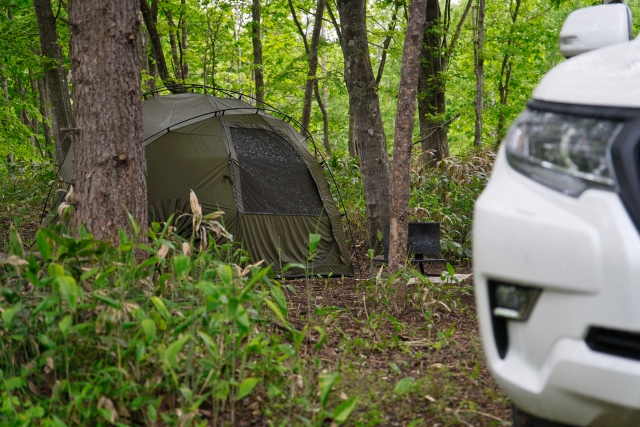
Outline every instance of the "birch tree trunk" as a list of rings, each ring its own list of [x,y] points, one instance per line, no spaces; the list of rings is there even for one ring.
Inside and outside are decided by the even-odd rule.
[[[143,141],[139,45],[140,25],[137,0],[71,0],[69,11],[71,26],[70,42],[73,77],[73,98],[78,129],[74,147],[74,227],[83,224],[99,239],[110,240],[117,243],[119,228],[131,230],[127,212],[131,214],[142,230],[142,237],[146,234],[147,216],[146,160]]]
[[[476,88],[476,94],[474,102],[475,116],[475,130],[474,145],[479,148],[482,144],[483,110],[483,77],[484,55],[483,47],[484,43],[484,26],[485,4],[485,0],[479,0],[475,9],[474,30],[474,54],[475,66]]]
[[[50,103],[54,137],[56,145],[56,159],[59,166],[63,162],[71,146],[73,137],[66,129],[73,127],[73,116],[70,99],[69,88],[65,71],[62,65],[63,61],[62,51],[58,42],[55,19],[52,9],[50,0],[33,0],[37,24],[40,37],[40,43],[42,54],[46,61],[45,81]]]
[[[393,171],[391,197],[391,207],[389,253],[389,268],[392,273],[403,268],[407,258],[407,249],[409,202],[410,164],[418,79],[421,54],[421,47],[424,35],[425,11],[427,0],[411,0],[409,7],[409,15],[405,37],[398,98],[393,157]],[[400,280],[397,287],[395,301],[397,310],[403,309],[406,302],[407,286],[404,280]]]
[[[371,64],[368,45],[366,22],[366,0],[338,0],[338,7],[341,23],[342,48],[344,57],[344,77],[349,96],[351,113],[353,114],[353,140],[358,154],[366,204],[368,243],[370,248],[380,249],[381,245],[377,238],[377,232],[384,229],[390,218],[390,177],[389,160],[376,83]]]
[[[263,59],[261,37],[261,9],[260,0],[253,0],[252,11],[252,36],[254,60],[254,69],[256,92],[256,98],[259,107],[264,101],[264,87],[263,64]]]

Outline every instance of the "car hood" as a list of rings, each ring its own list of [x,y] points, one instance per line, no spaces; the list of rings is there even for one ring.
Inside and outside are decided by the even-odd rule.
[[[640,40],[636,39],[631,41],[600,49],[579,55],[569,59],[558,65],[546,74],[534,92],[532,98],[537,100],[573,104],[624,107],[640,107]]]

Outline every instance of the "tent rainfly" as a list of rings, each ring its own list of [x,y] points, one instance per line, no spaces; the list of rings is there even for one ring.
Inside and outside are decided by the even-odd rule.
[[[175,212],[175,218],[190,211],[189,193],[192,188],[200,202],[204,214],[222,210],[224,225],[255,261],[263,259],[277,270],[289,263],[303,264],[314,274],[352,275],[353,271],[339,213],[320,164],[308,150],[307,139],[285,121],[239,99],[218,97],[197,93],[181,93],[169,95],[156,95],[143,102],[144,138],[148,170],[147,181],[150,220],[164,222]],[[61,176],[67,180],[72,176],[72,149],[60,169]],[[319,234],[321,238],[314,257],[309,261],[309,234]],[[177,233],[190,233],[191,221],[185,216],[175,224]],[[302,269],[290,269],[284,276],[303,275]]]

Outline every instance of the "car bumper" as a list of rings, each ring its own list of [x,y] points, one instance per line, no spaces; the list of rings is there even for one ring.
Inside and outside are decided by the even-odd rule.
[[[591,326],[627,331],[640,331],[640,237],[617,193],[590,189],[577,198],[572,198],[538,184],[509,167],[503,148],[498,155],[490,183],[476,203],[474,218],[473,250],[477,309],[488,365],[496,380],[519,407],[539,417],[578,426],[611,426],[638,425],[640,418],[640,361],[593,351],[584,340]],[[489,303],[488,280],[541,288],[542,292],[526,322],[508,321],[508,349],[504,359],[499,356],[496,346]]]

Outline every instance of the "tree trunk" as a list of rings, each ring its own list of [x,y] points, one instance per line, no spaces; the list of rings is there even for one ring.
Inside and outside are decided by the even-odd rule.
[[[309,127],[314,86],[317,85],[316,77],[318,62],[318,51],[324,8],[324,0],[317,0],[315,18],[310,48],[308,52],[309,69],[306,82],[302,119],[302,126],[306,129]]]
[[[418,83],[418,106],[423,165],[432,166],[449,155],[446,126],[444,126],[446,105],[445,94],[446,84],[444,71],[443,39],[440,34],[442,22],[439,4],[437,1],[428,1],[426,8],[425,19],[424,41],[422,45],[420,71]]]
[[[366,0],[338,0],[338,6],[341,23],[342,48],[344,57],[344,77],[350,100],[350,108],[353,115],[353,141],[359,156],[361,174],[366,204],[368,241],[369,247],[380,249],[381,245],[377,238],[377,232],[384,229],[390,218],[390,176],[388,152],[377,92],[377,87],[370,60],[368,45],[366,22]]]
[[[71,60],[73,75],[73,98],[78,131],[74,146],[74,226],[84,224],[97,238],[117,242],[119,227],[129,231],[131,227],[127,212],[131,214],[142,230],[141,236],[146,235],[147,217],[146,161],[143,141],[139,45],[140,23],[135,0],[71,0],[69,13],[70,19],[74,24],[70,29]]]
[[[182,20],[181,24],[182,40],[181,56],[182,72],[183,79],[186,80],[189,78],[189,72],[188,53],[189,49],[188,36],[188,28],[186,16],[187,12],[186,7],[186,0],[182,0],[181,3],[183,9],[182,12]]]
[[[148,34],[145,27],[141,25],[140,37],[139,38],[140,58],[140,62],[141,74],[143,75],[142,84],[143,91],[146,92],[151,90],[151,83],[149,62],[148,55]]]
[[[176,39],[176,35],[177,29],[170,11],[165,11],[168,19],[169,27],[169,37],[171,49],[172,57],[172,61],[174,72],[175,78],[179,80],[183,80],[182,69],[179,55],[178,50],[178,43]]]
[[[403,268],[407,258],[407,252],[410,181],[410,167],[412,140],[415,116],[415,109],[422,43],[425,32],[425,10],[428,0],[411,0],[409,7],[409,16],[404,44],[398,99],[394,140],[392,185],[389,251],[389,268],[392,273]],[[395,306],[397,310],[403,309],[406,302],[407,286],[405,281],[401,279],[396,290]]]
[[[5,69],[6,71],[6,67],[3,63],[0,67],[0,82],[2,87],[2,91],[3,97],[7,100],[9,99],[8,84],[8,78],[4,73]]]
[[[261,37],[261,9],[260,0],[253,0],[252,13],[252,40],[253,44],[254,66],[256,93],[256,99],[260,107],[264,102],[264,88],[263,65],[263,59]]]
[[[54,137],[56,145],[56,160],[60,166],[63,162],[72,144],[73,135],[64,129],[72,128],[74,123],[69,93],[69,87],[64,69],[62,51],[59,45],[56,29],[56,22],[53,13],[50,0],[33,0],[38,28],[40,36],[40,43],[42,54],[46,62],[45,81],[50,103]]]
[[[54,158],[55,146],[53,145],[52,138],[51,129],[49,125],[49,120],[51,116],[51,111],[48,105],[48,96],[44,79],[40,78],[37,82],[39,97],[39,110],[42,118],[44,138],[45,140],[46,151],[49,158]]]
[[[498,146],[504,137],[505,131],[505,111],[508,100],[509,90],[512,68],[512,61],[511,52],[514,46],[514,35],[515,25],[518,18],[521,0],[515,0],[515,10],[511,13],[512,24],[505,54],[504,55],[501,68],[500,78],[498,86],[499,96],[499,111],[496,138],[496,146]]]
[[[152,46],[152,51],[156,66],[157,71],[161,79],[165,85],[173,85],[176,83],[174,79],[170,77],[162,48],[162,43],[159,34],[157,30],[156,21],[157,12],[153,12],[155,8],[157,11],[157,2],[154,1],[151,8],[146,0],[140,0],[140,8],[145,25],[147,29]]]
[[[484,26],[485,4],[485,0],[478,0],[478,4],[475,10],[474,29],[474,54],[475,66],[476,88],[476,94],[474,102],[475,116],[475,128],[474,145],[479,148],[482,144],[483,107],[483,77],[484,55],[483,47],[484,43]]]

